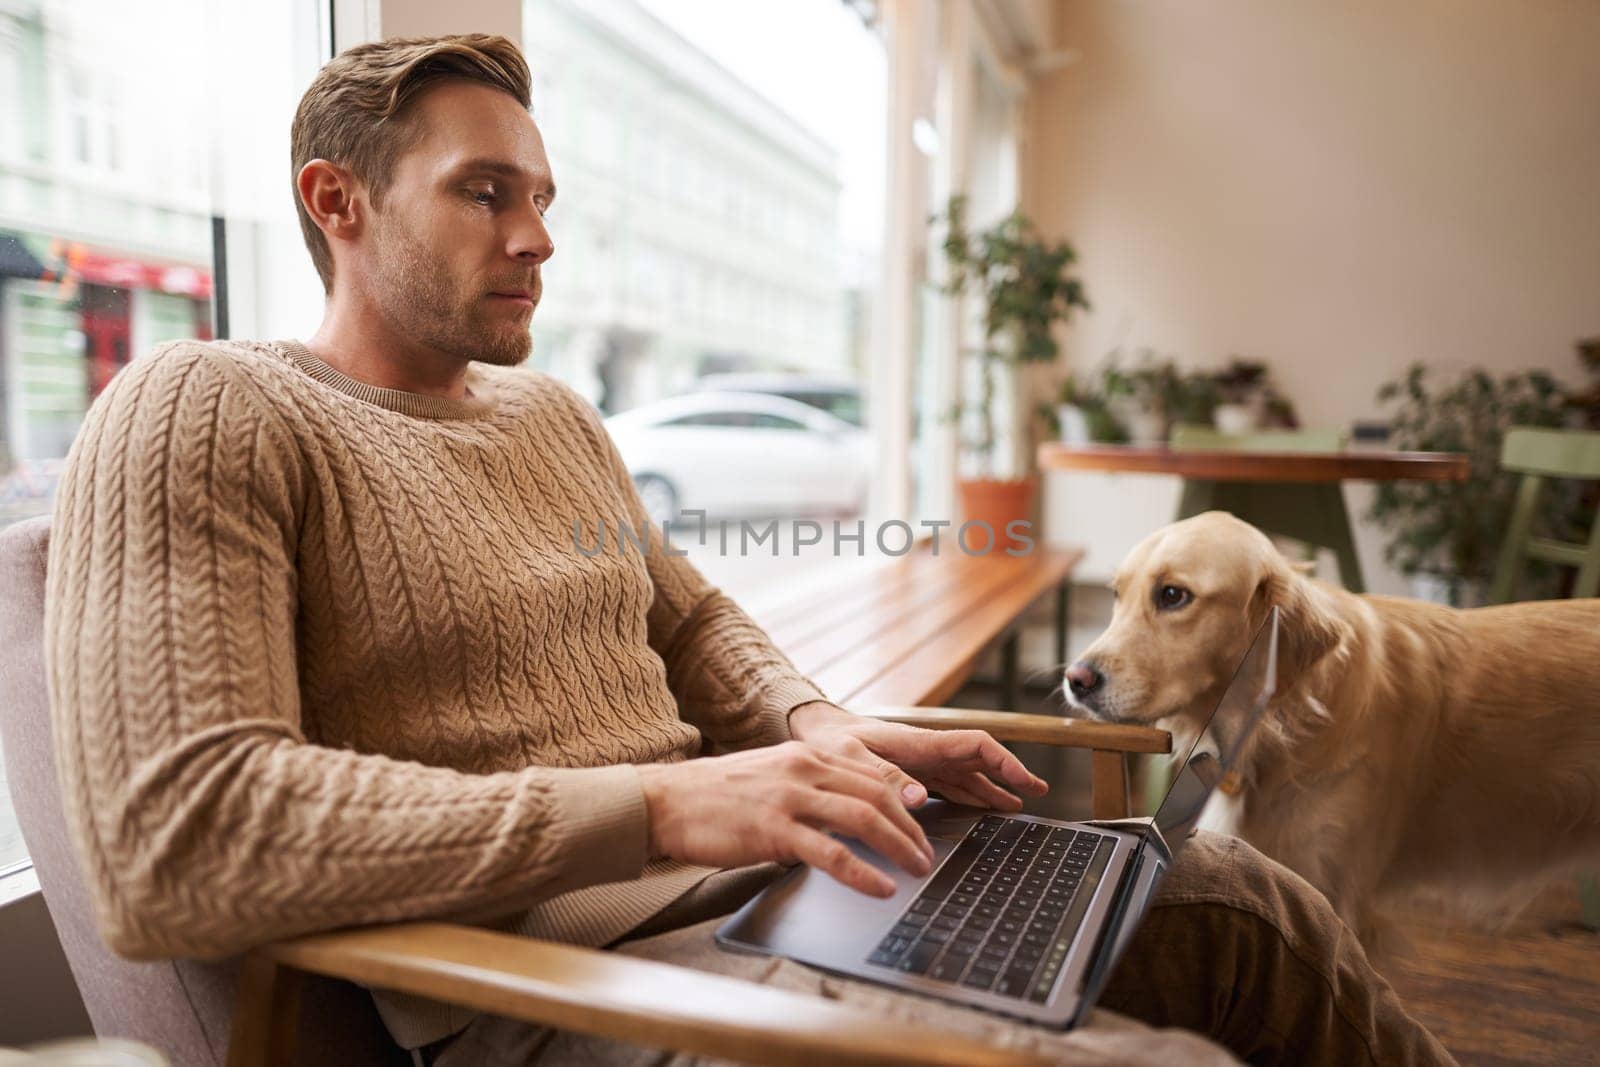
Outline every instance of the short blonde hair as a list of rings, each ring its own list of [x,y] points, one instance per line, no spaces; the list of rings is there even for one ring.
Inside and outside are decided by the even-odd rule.
[[[425,38],[395,38],[358,45],[342,52],[321,68],[299,103],[291,129],[291,154],[295,201],[303,236],[326,292],[332,292],[333,264],[328,242],[300,199],[296,177],[308,161],[320,158],[347,168],[368,188],[374,207],[380,206],[399,155],[415,141],[417,130],[404,113],[407,105],[422,89],[444,78],[463,78],[487,84],[511,94],[526,110],[531,104],[530,71],[518,45],[501,35],[466,34]]]

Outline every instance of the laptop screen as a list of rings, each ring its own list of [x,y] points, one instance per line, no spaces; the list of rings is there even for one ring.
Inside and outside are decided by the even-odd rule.
[[[1214,789],[1234,766],[1243,745],[1262,714],[1275,689],[1279,612],[1275,606],[1268,614],[1217,705],[1189,747],[1165,797],[1152,819],[1169,851],[1175,855],[1199,821],[1201,812]]]
[[[1184,847],[1214,789],[1235,763],[1246,740],[1258,722],[1275,689],[1280,614],[1276,607],[1272,607],[1217,705],[1189,747],[1165,797],[1153,819],[1169,861]],[[1137,929],[1166,865],[1146,862],[1152,834],[1144,836],[1131,875],[1133,883],[1123,897],[1133,911],[1123,915],[1098,957],[1085,984],[1084,1001],[1092,1004]]]

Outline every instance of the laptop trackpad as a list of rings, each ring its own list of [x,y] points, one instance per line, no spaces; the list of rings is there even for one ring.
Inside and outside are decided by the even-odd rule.
[[[719,929],[717,939],[730,947],[743,946],[827,966],[860,964],[866,953],[862,946],[872,947],[908,906],[929,877],[911,875],[869,847],[854,839],[841,838],[853,853],[894,879],[897,891],[889,898],[875,898],[843,885],[825,873],[804,864],[793,869]],[[932,800],[913,813],[929,838],[937,865],[955,849],[981,811]]]

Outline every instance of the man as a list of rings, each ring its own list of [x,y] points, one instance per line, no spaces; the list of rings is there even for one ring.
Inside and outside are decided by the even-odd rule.
[[[93,407],[62,478],[50,572],[46,645],[66,803],[108,944],[128,957],[225,956],[271,939],[346,925],[441,915],[760,978],[755,962],[710,949],[709,927],[794,861],[809,862],[863,893],[887,894],[889,883],[826,834],[857,835],[915,874],[927,871],[931,849],[908,812],[934,789],[955,800],[1012,810],[1047,787],[985,733],[934,733],[859,719],[828,702],[731,601],[653,539],[646,552],[579,553],[572,526],[647,526],[629,476],[592,408],[550,377],[519,371],[552,242],[546,219],[557,190],[529,107],[528,67],[509,40],[477,35],[361,45],[328,63],[303,98],[292,128],[294,183],[304,235],[329,297],[321,328],[302,343],[173,343],[132,364]],[[1447,1058],[1404,1011],[1314,890],[1239,844],[1212,838],[1188,850],[1104,1001],[1159,1025],[1206,1030],[1246,1056],[1397,1063]],[[638,1052],[408,998],[377,996],[390,1032],[422,1062],[448,1064],[621,1059]],[[1040,1047],[1194,1059],[1223,1055],[1196,1036],[1091,1026],[1065,1036],[844,981],[829,992]],[[813,971],[786,964],[764,974],[821,982]],[[724,754],[696,759],[704,740]]]

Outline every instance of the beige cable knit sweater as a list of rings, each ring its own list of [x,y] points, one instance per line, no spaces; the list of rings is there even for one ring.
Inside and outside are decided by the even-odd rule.
[[[60,483],[49,571],[46,648],[65,802],[107,943],[128,957],[223,956],[275,938],[346,925],[445,915],[500,923],[531,935],[599,946],[616,938],[684,893],[711,869],[646,857],[646,810],[633,764],[694,757],[705,739],[731,750],[787,740],[787,712],[820,696],[738,607],[652,534],[649,553],[616,547],[619,525],[647,526],[630,478],[592,406],[546,374],[472,364],[463,402],[380,389],[347,378],[296,343],[175,342],[133,362],[92,407]],[[407,1045],[439,1036],[461,1021],[410,1026],[388,1010],[392,1030]],[[591,550],[599,522],[607,527],[606,551],[589,557],[574,544],[574,522]]]

